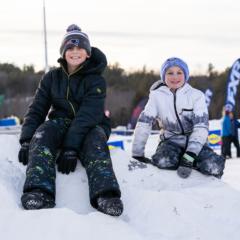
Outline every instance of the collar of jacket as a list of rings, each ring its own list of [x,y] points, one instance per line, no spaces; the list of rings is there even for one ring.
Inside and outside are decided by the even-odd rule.
[[[58,61],[59,62],[61,67],[66,74],[69,75],[73,75],[77,74],[82,73],[82,70],[87,63],[88,60],[87,60],[78,67],[73,73],[69,74],[68,72],[67,63],[65,59],[61,58],[59,58]]]
[[[80,73],[83,74],[101,74],[105,69],[107,65],[107,60],[105,54],[100,50],[98,48],[92,47],[91,56],[82,64],[80,66],[76,71],[74,74]],[[66,73],[68,72],[67,69],[67,63],[65,59],[61,58],[59,58],[58,61]]]
[[[156,81],[152,86],[151,85],[150,91],[154,91],[157,90],[162,91],[167,93],[172,94],[171,90],[167,87],[167,85],[161,80]],[[176,93],[182,92],[186,92],[190,90],[192,87],[187,83],[186,82],[183,86],[177,89]]]

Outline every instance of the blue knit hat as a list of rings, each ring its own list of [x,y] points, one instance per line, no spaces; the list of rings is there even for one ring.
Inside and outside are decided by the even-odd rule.
[[[163,64],[161,68],[160,75],[161,79],[165,82],[165,76],[166,72],[169,68],[173,66],[177,66],[177,67],[181,68],[184,73],[185,79],[185,81],[188,81],[189,77],[189,70],[187,65],[182,59],[175,57],[171,57],[173,58],[168,58]]]
[[[87,34],[81,31],[81,27],[80,29],[78,25],[72,24],[67,28],[66,33],[64,36],[60,49],[60,53],[63,58],[64,58],[65,52],[69,49],[75,46],[85,49],[89,56],[91,55],[91,48],[89,39]]]

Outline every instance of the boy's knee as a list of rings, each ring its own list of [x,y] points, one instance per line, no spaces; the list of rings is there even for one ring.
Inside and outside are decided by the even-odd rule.
[[[206,164],[206,168],[209,172],[210,173],[214,175],[219,175],[222,171],[223,169],[221,165],[216,162],[209,162]]]
[[[173,143],[169,142],[164,142],[159,145],[156,152],[152,157],[153,163],[158,167],[164,169],[177,169],[179,162],[180,157],[182,153],[182,151],[180,147]]]
[[[93,128],[88,132],[88,133],[86,137],[87,138],[93,139],[96,138],[94,139],[99,138],[104,138],[105,140],[106,136],[106,135],[102,127],[98,126],[97,126]]]
[[[54,126],[47,121],[48,122],[45,122],[39,126],[33,136],[34,139],[36,140],[41,139],[45,137],[45,135],[50,136],[55,129],[54,130]]]
[[[107,139],[104,130],[100,127],[95,127],[89,131],[85,137],[83,145],[83,149],[87,149],[91,148],[95,149],[96,148],[101,149],[107,145]]]
[[[155,164],[158,168],[163,169],[176,170],[178,166],[178,159],[174,158],[170,159],[169,157],[161,157],[163,158],[153,159],[154,166]]]
[[[199,164],[199,170],[203,173],[208,175],[212,175],[221,178],[222,174],[223,176],[223,172],[225,165],[225,158],[222,156],[218,155],[215,153],[213,154],[211,154],[211,156],[203,161]]]

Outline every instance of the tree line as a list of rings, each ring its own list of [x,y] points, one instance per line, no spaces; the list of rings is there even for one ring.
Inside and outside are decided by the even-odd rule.
[[[116,63],[107,67],[104,73],[104,76],[107,82],[107,91],[106,108],[111,112],[112,126],[125,125],[129,122],[133,110],[137,103],[144,97],[148,96],[150,87],[155,81],[159,80],[159,73],[157,73],[152,70],[147,70],[144,66],[142,69],[129,72],[125,71],[120,65]],[[31,102],[40,80],[44,72],[39,70],[37,73],[32,65],[29,66],[25,65],[22,69],[12,64],[4,63],[0,63],[0,118],[12,115],[16,115],[21,119],[23,118],[28,106]],[[226,95],[227,75],[228,77],[229,68],[222,72],[215,71],[213,65],[209,63],[207,74],[191,76],[189,82],[193,86],[204,92],[209,88],[213,91],[209,112],[210,119],[217,119],[221,118]],[[239,119],[239,114],[240,98],[236,97],[236,102],[237,116]]]

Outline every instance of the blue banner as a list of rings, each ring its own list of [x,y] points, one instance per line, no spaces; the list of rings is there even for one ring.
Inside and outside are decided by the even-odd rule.
[[[237,92],[237,88],[240,80],[240,59],[237,59],[234,63],[232,67],[229,72],[227,83],[227,92],[226,97],[225,110],[232,111],[234,111],[233,110],[235,106],[235,96]]]

